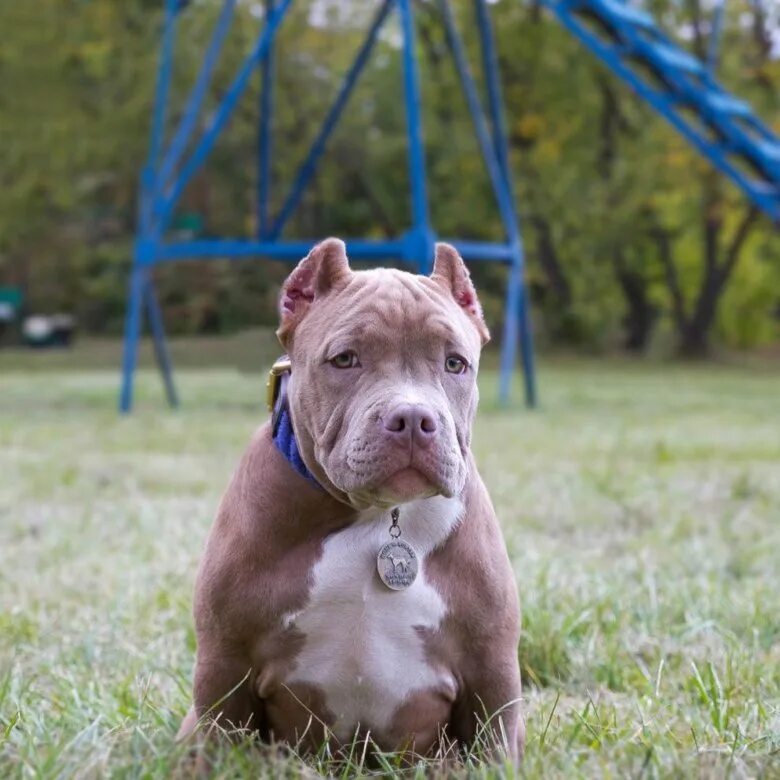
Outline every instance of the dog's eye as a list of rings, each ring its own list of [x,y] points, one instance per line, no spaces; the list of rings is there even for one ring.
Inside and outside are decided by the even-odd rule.
[[[341,369],[347,369],[357,367],[359,364],[357,356],[354,351],[348,350],[335,355],[329,362],[335,367]]]
[[[455,374],[462,374],[467,370],[468,366],[467,362],[464,359],[457,355],[451,355],[446,358],[445,367],[447,372]]]

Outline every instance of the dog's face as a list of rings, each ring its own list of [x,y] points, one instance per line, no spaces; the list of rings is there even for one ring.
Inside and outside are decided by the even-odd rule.
[[[291,356],[292,368],[288,397],[299,445],[307,465],[322,484],[345,497],[356,507],[387,506],[438,494],[450,496],[460,493],[466,477],[467,456],[478,395],[476,380],[480,351],[489,336],[465,264],[452,247],[438,243],[433,274],[429,278],[389,269],[354,272],[349,269],[343,242],[331,238],[314,248],[287,279],[281,294],[279,338]]]

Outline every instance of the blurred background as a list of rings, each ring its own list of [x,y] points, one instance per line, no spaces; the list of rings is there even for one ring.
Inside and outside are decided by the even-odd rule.
[[[503,0],[492,5],[506,106],[513,169],[525,243],[536,340],[540,348],[698,357],[738,350],[772,350],[780,335],[780,244],[770,219],[753,211],[745,198],[533,1]],[[4,300],[24,315],[65,315],[82,336],[115,337],[121,333],[135,225],[139,174],[147,152],[163,5],[156,0],[42,0],[0,4],[0,29],[5,30],[0,57],[0,280]],[[397,21],[391,18],[286,236],[398,236],[410,223]],[[273,170],[272,208],[277,208],[361,40],[376,4],[327,0],[295,2],[278,44]],[[432,220],[440,235],[500,239],[501,223],[433,2],[416,2]],[[176,264],[156,270],[167,329],[171,335],[224,335],[275,324],[275,297],[287,267],[284,263],[211,261]],[[257,82],[244,99],[203,170],[189,186],[174,221],[174,231],[192,237],[251,235],[256,225]],[[730,0],[724,14],[718,73],[725,86],[747,101],[770,126],[780,130],[780,22],[776,3]],[[194,80],[221,4],[215,0],[198,0],[180,19],[171,102],[174,121]],[[708,0],[652,0],[644,5],[689,51],[706,57],[715,3]],[[263,3],[241,1],[202,116],[206,122],[263,23]],[[497,332],[503,309],[504,268],[481,263],[474,270],[491,327]],[[478,57],[470,3],[453,4],[472,54]],[[18,333],[6,325],[3,342],[18,343]]]

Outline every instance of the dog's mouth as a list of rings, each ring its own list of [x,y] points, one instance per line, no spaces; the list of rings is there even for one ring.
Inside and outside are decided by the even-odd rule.
[[[364,445],[354,447],[354,451],[348,452],[345,460],[335,472],[333,481],[336,486],[350,497],[350,501],[361,506],[391,507],[395,505],[440,495],[448,498],[460,491],[465,475],[463,465],[454,450],[439,447],[415,448],[405,452],[397,447],[373,447]]]
[[[428,473],[424,467],[407,465],[383,477],[375,480],[369,484],[346,492],[362,507],[371,506],[389,508],[413,501],[430,498],[439,495],[450,498],[454,494],[452,488],[440,480],[435,473]]]
[[[378,493],[398,502],[408,501],[434,495],[439,492],[439,488],[431,481],[430,477],[417,468],[408,465],[394,473],[379,486]]]
[[[376,483],[370,492],[377,504],[389,506],[440,495],[450,498],[453,494],[453,488],[433,464],[419,463],[414,461],[398,469]]]

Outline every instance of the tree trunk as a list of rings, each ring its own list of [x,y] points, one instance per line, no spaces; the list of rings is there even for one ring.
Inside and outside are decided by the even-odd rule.
[[[679,351],[682,356],[689,358],[701,358],[706,357],[709,351],[709,335],[716,318],[717,306],[724,286],[719,282],[717,267],[711,267],[707,264],[705,277],[702,283],[692,316],[687,319],[685,326],[679,334]]]
[[[703,277],[692,311],[687,310],[673,256],[672,234],[653,219],[649,233],[657,245],[659,260],[664,272],[672,303],[672,312],[678,340],[678,353],[683,357],[696,359],[706,357],[710,348],[710,334],[716,319],[718,305],[729,280],[739,260],[746,241],[759,217],[759,211],[752,206],[747,209],[726,246],[721,248],[719,239],[722,232],[722,224],[716,203],[711,199],[705,205],[703,229]]]
[[[655,307],[650,302],[647,291],[648,282],[643,268],[630,267],[627,263],[622,247],[617,246],[612,253],[615,276],[625,301],[625,312],[623,318],[624,338],[623,345],[625,349],[636,354],[644,352],[648,345],[657,314]],[[612,177],[615,161],[617,157],[620,133],[627,134],[631,128],[623,116],[619,99],[611,80],[600,72],[595,76],[602,100],[598,154],[598,167],[601,178],[608,183]]]
[[[705,276],[702,282],[693,312],[680,332],[679,349],[681,355],[692,358],[705,357],[709,351],[709,337],[716,318],[718,305],[730,277],[738,261],[745,243],[759,215],[758,210],[752,206],[746,210],[728,245],[722,253],[722,260],[718,262],[717,236],[721,231],[721,225],[717,218],[710,217],[705,224]]]
[[[626,266],[621,253],[617,251],[615,259],[616,277],[622,291],[626,304],[626,310],[623,321],[625,331],[623,344],[625,349],[636,354],[642,354],[648,346],[658,314],[657,308],[650,300],[647,294],[647,282],[644,276],[639,272]]]
[[[709,354],[710,350],[709,337],[709,325],[705,326],[697,323],[686,323],[685,329],[678,333],[678,346],[677,350],[680,357],[697,360],[706,358]]]
[[[703,31],[703,24],[701,4],[699,0],[687,0],[686,4],[687,16],[691,21],[694,33],[693,42],[694,51],[698,59],[702,61],[706,60],[706,46]]]
[[[571,288],[559,259],[552,234],[552,230],[546,218],[541,215],[536,215],[531,217],[530,221],[535,230],[536,238],[536,250],[539,263],[547,281],[548,287],[556,301],[562,309],[567,309],[571,306],[572,300]]]

